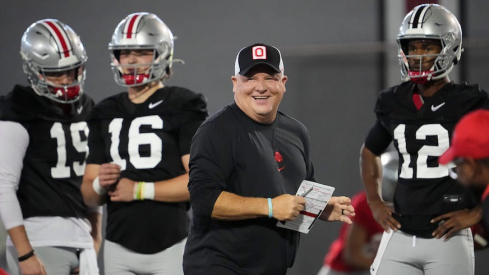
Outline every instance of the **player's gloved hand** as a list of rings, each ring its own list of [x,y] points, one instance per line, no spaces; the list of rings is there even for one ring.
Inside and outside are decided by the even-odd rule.
[[[278,220],[281,221],[287,220],[291,221],[295,219],[304,208],[306,201],[304,197],[299,196],[295,196],[288,194],[283,194],[272,199],[273,213],[273,217]]]
[[[354,208],[351,204],[351,199],[342,195],[341,197],[331,197],[327,204],[323,213],[322,213],[320,219],[328,221],[341,221],[350,224],[352,223],[351,219],[347,216],[355,216]]]
[[[471,210],[467,209],[460,210],[447,213],[439,216],[431,220],[431,223],[439,223],[438,228],[431,234],[438,239],[442,238],[444,235],[444,240],[447,240],[457,233],[459,231],[466,228],[473,226],[481,220],[482,216],[479,212],[481,211],[479,206]]]
[[[375,220],[386,232],[390,232],[390,230],[396,231],[401,228],[401,224],[391,215],[395,213],[393,207],[383,201],[379,200],[370,202],[369,201],[369,205]]]
[[[109,191],[108,195],[109,194],[111,201],[122,201],[126,202],[133,201],[134,199],[134,187],[136,183],[135,181],[125,178],[121,178],[118,183],[118,184],[114,186],[113,190]]]
[[[120,176],[120,167],[118,164],[110,163],[105,163],[100,166],[99,173],[99,177],[98,175],[100,186],[105,189],[108,190],[117,182]]]
[[[19,263],[19,265],[20,271],[22,275],[47,275],[47,273],[42,263],[36,255],[33,255],[33,256]]]

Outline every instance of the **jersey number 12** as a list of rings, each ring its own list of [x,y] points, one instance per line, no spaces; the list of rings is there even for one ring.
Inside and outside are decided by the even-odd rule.
[[[416,132],[416,140],[426,140],[427,136],[437,136],[438,145],[425,145],[420,148],[417,153],[417,159],[413,166],[415,165],[416,169],[416,175],[414,175],[414,169],[410,167],[411,161],[411,155],[407,151],[407,141],[405,136],[406,124],[399,124],[394,131],[394,138],[398,143],[398,149],[401,154],[403,159],[402,161],[401,172],[399,177],[408,179],[417,178],[424,179],[445,177],[449,175],[449,167],[442,165],[435,167],[428,167],[427,162],[429,156],[434,156],[432,157],[441,156],[449,147],[449,134],[447,130],[439,124],[427,124],[420,127]]]

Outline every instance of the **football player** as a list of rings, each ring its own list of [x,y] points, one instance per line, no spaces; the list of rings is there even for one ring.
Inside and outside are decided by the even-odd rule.
[[[462,31],[456,17],[444,7],[434,4],[424,4],[416,7],[403,19],[397,39],[403,83],[380,93],[375,108],[377,120],[367,136],[361,151],[361,172],[371,210],[376,220],[385,231],[377,256],[371,268],[371,274],[474,274],[474,255],[472,239],[469,227],[479,222],[482,216],[481,207],[471,193],[450,177],[451,167],[438,164],[438,158],[449,146],[454,126],[463,115],[475,109],[487,106],[489,96],[476,85],[458,84],[451,82],[448,76],[453,67],[460,59],[462,51]],[[392,140],[399,154],[399,177],[394,199],[394,210],[385,204],[378,193],[381,176],[379,157]]]
[[[183,251],[188,233],[189,221],[187,213],[189,196],[187,188],[190,145],[192,137],[207,115],[206,102],[203,96],[184,88],[163,85],[163,81],[170,77],[173,60],[174,39],[171,31],[156,15],[148,13],[135,13],[129,15],[119,23],[114,32],[109,47],[114,75],[116,83],[127,88],[127,92],[119,93],[104,100],[95,107],[89,122],[90,133],[89,142],[90,153],[87,162],[82,190],[86,204],[93,206],[107,203],[108,213],[107,229],[104,250],[105,274],[183,274],[182,263]]]
[[[95,246],[98,252],[101,240],[100,230],[101,216],[97,208],[87,209],[80,190],[87,152],[88,127],[86,119],[94,104],[91,98],[83,92],[87,55],[78,35],[67,25],[55,19],[45,19],[32,24],[22,36],[20,53],[22,58],[24,71],[31,86],[16,85],[10,93],[0,98],[0,203],[0,214],[9,235],[7,242],[7,261],[11,274],[70,274],[75,271],[84,274],[98,274]]]

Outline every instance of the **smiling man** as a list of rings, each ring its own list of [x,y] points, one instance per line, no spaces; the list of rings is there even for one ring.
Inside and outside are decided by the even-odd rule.
[[[315,181],[313,166],[310,155],[309,136],[305,125],[277,110],[285,92],[286,77],[280,52],[277,48],[263,44],[255,44],[244,48],[238,54],[235,66],[235,74],[232,78],[235,103],[227,106],[207,120],[199,129],[193,139],[191,148],[189,192],[194,214],[184,256],[184,274],[265,274],[270,275],[283,274],[293,265],[299,242],[299,233],[276,226],[277,221],[293,220],[304,208],[305,198],[294,195],[303,180]],[[352,223],[346,215],[354,214],[348,197],[333,197],[320,218],[328,221],[339,220]]]

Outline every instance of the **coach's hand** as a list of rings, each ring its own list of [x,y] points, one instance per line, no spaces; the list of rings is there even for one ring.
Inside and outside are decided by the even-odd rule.
[[[437,217],[431,220],[431,223],[439,223],[438,228],[431,234],[438,239],[442,238],[443,236],[446,241],[459,231],[472,226],[480,221],[482,217],[482,209],[480,205],[470,210],[466,209],[450,212]]]
[[[321,215],[320,219],[327,221],[341,221],[346,223],[351,224],[352,222],[349,216],[355,216],[355,211],[351,203],[351,199],[342,195],[341,197],[331,197],[326,206],[324,211]]]
[[[24,261],[20,262],[19,265],[20,270],[22,275],[46,275],[47,273],[42,263],[36,255],[33,255],[33,256]]]
[[[295,219],[304,208],[306,201],[304,197],[299,196],[295,196],[287,194],[283,194],[272,199],[273,213],[273,217],[278,220],[281,221],[287,220],[291,221]]]
[[[392,206],[380,200],[378,201],[369,202],[370,208],[374,217],[377,222],[386,232],[390,232],[390,230],[397,231],[402,225],[391,215],[395,212]]]

